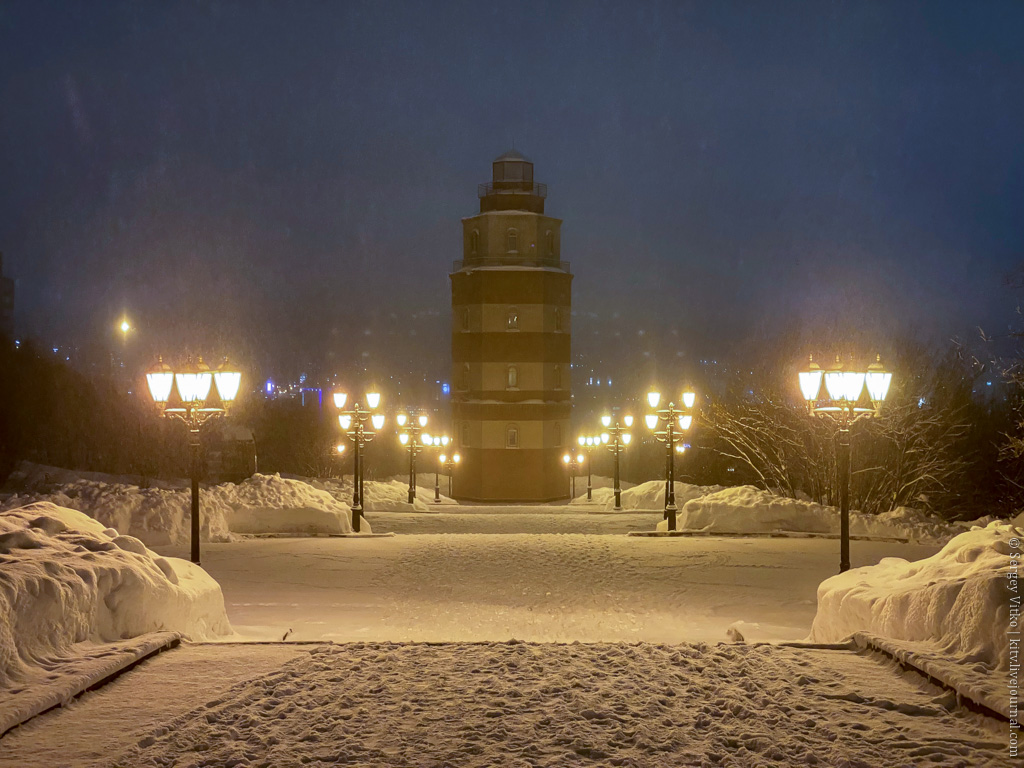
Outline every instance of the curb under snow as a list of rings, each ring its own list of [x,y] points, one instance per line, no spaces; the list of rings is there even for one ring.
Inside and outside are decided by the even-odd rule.
[[[75,670],[40,682],[34,682],[15,689],[0,690],[0,735],[55,707],[64,706],[82,693],[101,686],[147,658],[161,652],[179,646],[182,637],[178,632],[160,631],[142,635],[123,642],[105,644],[94,649],[95,657],[88,653],[63,659],[59,663],[74,664]]]

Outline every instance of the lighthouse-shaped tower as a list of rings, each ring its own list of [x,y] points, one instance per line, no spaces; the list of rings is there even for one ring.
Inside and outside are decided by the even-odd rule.
[[[544,215],[546,185],[534,183],[533,163],[513,150],[494,160],[492,182],[479,185],[480,214],[463,219],[463,257],[450,274],[452,289],[453,428],[461,461],[454,476],[453,493],[457,499],[492,502],[539,502],[568,497],[568,483],[562,455],[570,446],[570,341],[571,275],[568,263],[560,260],[560,220]]]

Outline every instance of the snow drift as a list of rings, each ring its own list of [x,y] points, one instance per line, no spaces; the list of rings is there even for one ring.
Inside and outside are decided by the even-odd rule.
[[[200,490],[201,540],[206,541],[228,541],[233,533],[310,533],[333,534],[351,532],[350,508],[330,494],[299,481],[282,478],[278,475],[256,475],[239,484],[228,483]],[[49,502],[61,507],[78,510],[109,527],[138,538],[148,546],[186,544],[190,539],[190,491],[140,487],[122,483],[79,478],[48,491],[14,495],[3,503],[2,508],[11,509],[35,502]]]
[[[692,490],[690,500],[683,502],[677,486],[677,525],[680,530],[716,533],[751,534],[799,533],[839,534],[840,518],[838,509],[809,501],[784,497],[750,486],[727,488],[688,486]],[[945,542],[963,529],[946,523],[917,510],[902,507],[876,516],[851,512],[851,535],[882,539],[889,538]],[[707,492],[697,496],[699,489]]]
[[[838,642],[860,631],[888,638],[922,644],[923,652],[935,652],[963,667],[972,668],[984,679],[1004,681],[1011,667],[1010,631],[1018,624],[1021,601],[1016,575],[1020,561],[1020,540],[1024,532],[1012,524],[996,522],[961,534],[949,541],[938,554],[913,563],[900,558],[883,558],[878,564],[851,570],[822,581],[817,594],[817,610],[809,639],[813,642]],[[1005,696],[1005,685],[1000,683],[987,693]]]
[[[653,480],[628,488],[624,484],[621,494],[621,505],[624,510],[662,510],[665,505],[665,494],[666,482],[662,480]],[[679,482],[674,482],[674,488],[677,508],[692,500],[700,498],[723,489],[722,485],[702,486]],[[612,510],[614,506],[614,492],[610,490],[601,492],[608,495],[605,504],[605,510]]]
[[[32,669],[51,665],[54,658],[68,652],[74,644],[85,642],[110,642],[160,630],[175,630],[195,639],[211,639],[231,632],[220,586],[199,567],[180,559],[159,557],[135,537],[122,535],[80,512],[44,502],[0,512],[0,689],[29,676]]]

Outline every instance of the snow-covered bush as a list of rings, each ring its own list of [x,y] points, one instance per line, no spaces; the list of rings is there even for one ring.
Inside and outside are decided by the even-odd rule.
[[[77,511],[42,502],[0,512],[0,687],[6,687],[34,668],[67,651],[74,643],[115,641],[159,630],[176,630],[194,639],[211,639],[231,632],[220,587],[202,568],[180,559],[159,557],[136,538],[121,534]]]
[[[624,510],[656,510],[663,509],[665,504],[665,492],[666,484],[664,480],[652,480],[623,490],[621,494],[621,505]],[[722,486],[702,486],[679,482],[675,482],[674,487],[677,508],[694,499],[722,490]],[[614,497],[610,493],[606,505],[606,509],[612,509],[614,505]]]

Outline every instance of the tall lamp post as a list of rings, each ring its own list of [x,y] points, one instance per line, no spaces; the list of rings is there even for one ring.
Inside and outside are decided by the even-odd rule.
[[[602,442],[606,444],[613,455],[614,459],[613,484],[614,488],[614,507],[615,511],[621,511],[620,463],[620,452],[631,443],[631,434],[625,431],[632,426],[634,420],[631,415],[624,416],[621,422],[613,419],[611,415],[605,415],[601,417],[601,422],[607,431],[601,435]]]
[[[578,473],[579,466],[584,462],[585,458],[583,454],[565,453],[562,458],[569,470],[570,476],[570,487],[571,491],[570,495],[571,499],[575,499],[575,480]]]
[[[810,358],[807,370],[799,371],[799,382],[802,394],[810,413],[819,417],[832,419],[837,426],[835,435],[837,464],[840,486],[840,573],[850,569],[850,494],[851,470],[850,426],[858,420],[878,416],[891,384],[892,373],[885,370],[879,356],[866,370],[852,366],[847,371],[837,356],[836,363],[825,372]]]
[[[429,438],[429,443],[424,439],[424,443],[437,450],[445,448],[450,443],[450,438],[446,435],[439,435],[431,436],[427,435],[426,437]],[[434,503],[440,503],[440,495],[439,474],[435,471],[435,489]],[[444,454],[441,454],[441,461],[444,461]]]
[[[426,447],[431,444],[426,441],[430,438],[427,434],[421,444],[421,433],[428,423],[428,417],[425,413],[414,417],[412,413],[400,413],[395,417],[399,428],[403,430],[399,434],[399,442],[408,448],[409,456],[409,475],[408,504],[414,504],[416,489],[416,457]]]
[[[661,402],[661,394],[655,390],[647,394],[648,404],[655,412],[645,415],[645,423],[659,442],[664,442],[666,446],[666,485],[664,519],[668,521],[668,530],[676,532],[675,477],[675,453],[684,446],[678,444],[684,433],[692,426],[692,414],[686,412],[693,408],[695,401],[695,392],[687,390],[682,393],[683,408],[679,408],[675,403],[670,401],[665,407],[658,409]]]
[[[175,371],[160,358],[155,366],[147,372],[146,377],[151,397],[160,410],[162,417],[176,419],[185,423],[189,431],[190,472],[191,486],[191,562],[200,565],[200,534],[199,499],[200,449],[199,430],[209,419],[225,415],[236,397],[240,386],[241,373],[230,367],[226,360],[213,372],[204,364],[201,357],[196,364],[189,358],[184,366]],[[213,404],[208,402],[211,384],[215,385],[219,403]],[[179,404],[168,408],[172,391],[176,386]]]
[[[350,410],[344,410],[348,395],[343,392],[334,392],[333,397],[335,406],[339,411],[339,424],[353,443],[353,489],[352,526],[355,533],[359,533],[364,501],[363,453],[366,446],[383,426],[385,419],[383,414],[372,412],[380,405],[381,395],[377,392],[370,392],[365,394],[365,409],[360,402],[355,402]],[[366,427],[369,421],[372,429]]]
[[[605,434],[598,436],[579,436],[578,443],[581,448],[586,451],[586,461],[588,473],[587,488],[587,500],[592,501],[592,458],[594,448],[608,442],[609,436],[606,432]]]
[[[461,460],[460,454],[456,452],[450,455],[440,454],[439,458],[439,462],[445,469],[448,475],[448,482],[449,498],[452,493],[452,475],[455,467]],[[440,502],[437,486],[435,486],[435,501]]]

